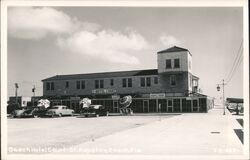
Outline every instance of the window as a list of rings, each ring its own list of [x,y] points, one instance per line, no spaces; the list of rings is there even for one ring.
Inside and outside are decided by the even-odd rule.
[[[95,87],[96,89],[99,88],[99,80],[95,80]]]
[[[127,79],[123,78],[125,79],[122,79],[122,87],[127,87]]]
[[[172,100],[168,100],[168,106],[172,106]]]
[[[100,88],[104,88],[104,80],[100,80]]]
[[[128,87],[132,87],[132,78],[128,78]]]
[[[79,89],[80,89],[80,81],[76,81],[76,88]]]
[[[143,76],[140,80],[141,87],[145,87],[145,78]]]
[[[151,77],[147,77],[146,80],[147,87],[150,87],[151,85]]]
[[[46,85],[46,90],[50,90],[50,82],[47,82]]]
[[[55,86],[54,88],[54,82],[51,82],[51,90],[54,90]]]
[[[154,84],[158,84],[158,77],[154,77]]]
[[[81,82],[81,89],[85,89],[85,81],[83,79]]]
[[[174,59],[174,68],[180,68],[180,63],[179,59]]]
[[[176,76],[175,75],[171,75],[170,78],[170,83],[172,86],[176,85]]]
[[[171,64],[171,59],[167,59],[166,62],[166,69],[170,69],[172,65]]]
[[[110,79],[110,86],[113,86],[114,84],[114,79]]]
[[[95,87],[96,89],[100,88],[104,88],[104,80],[95,80]]]
[[[69,88],[69,81],[66,81],[65,84],[65,88]]]

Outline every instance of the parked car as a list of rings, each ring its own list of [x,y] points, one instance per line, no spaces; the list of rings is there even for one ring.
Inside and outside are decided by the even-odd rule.
[[[32,113],[34,117],[45,117],[47,112],[50,108],[49,106],[49,108],[41,107],[34,107],[33,112]]]
[[[24,109],[18,109],[14,111],[13,110],[12,117],[15,118],[29,118],[34,117],[33,113],[33,109],[29,108],[30,109],[26,109],[22,108]]]
[[[62,105],[58,105],[54,106],[46,112],[46,115],[49,116],[53,117],[56,116],[60,116],[58,117],[69,115],[73,116],[74,112],[74,110],[70,109],[66,106]]]
[[[107,108],[101,105],[91,105],[88,107],[81,108],[83,109],[81,110],[80,114],[86,117],[90,117],[93,116],[97,117],[102,116],[108,116],[109,114],[108,110],[106,109]]]

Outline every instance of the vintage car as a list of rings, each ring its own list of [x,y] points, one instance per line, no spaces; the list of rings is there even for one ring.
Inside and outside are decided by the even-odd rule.
[[[85,117],[89,117],[93,116],[97,117],[102,116],[108,116],[109,114],[108,110],[106,109],[107,108],[101,105],[91,105],[88,107],[81,108],[83,109],[80,111],[80,115],[84,116]]]
[[[47,112],[51,107],[47,108],[43,107],[34,107],[33,112],[32,113],[35,118],[38,117],[45,117]]]
[[[62,116],[70,115],[73,116],[74,112],[74,110],[70,109],[66,106],[62,105],[58,105],[51,107],[51,109],[47,110],[46,115],[46,116],[50,116],[52,117],[57,116],[61,117]]]
[[[29,109],[22,108],[24,109],[18,109],[14,111],[13,110],[12,117],[15,118],[29,118],[34,117],[33,113],[33,109],[29,108]]]

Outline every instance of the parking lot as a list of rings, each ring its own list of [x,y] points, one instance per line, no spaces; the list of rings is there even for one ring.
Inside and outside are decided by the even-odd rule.
[[[8,148],[12,148],[11,153],[19,153],[14,151],[13,152],[13,148],[49,148],[47,147],[60,148],[71,147],[77,145],[82,144],[89,141],[94,141],[99,138],[121,131],[124,131],[133,128],[138,127],[157,121],[175,116],[176,115],[146,115],[134,115],[132,116],[113,116],[93,118],[79,118],[76,116],[71,117],[49,118],[22,118],[8,119],[7,123],[8,131]],[[21,154],[26,152],[21,150]]]

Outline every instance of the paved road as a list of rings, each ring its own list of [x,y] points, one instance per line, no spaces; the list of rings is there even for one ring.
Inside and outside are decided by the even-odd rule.
[[[206,113],[193,113],[185,114],[168,119],[164,119],[136,128],[126,130],[91,141],[76,146],[67,152],[71,153],[75,149],[81,149],[82,153],[86,152],[96,154],[132,154],[155,155],[243,155],[243,146],[234,131],[234,129],[242,128],[237,121],[233,117],[229,115],[229,112],[224,116],[221,109],[214,109]],[[80,150],[76,150],[76,154]]]
[[[118,155],[177,155],[182,156],[203,155],[228,155],[231,159],[235,156],[241,156],[243,153],[243,145],[235,133],[234,129],[242,129],[242,127],[228,111],[226,115],[222,115],[223,110],[217,108],[209,111],[209,113],[186,113],[181,115],[175,116],[117,116],[94,118],[79,118],[71,117],[48,119],[8,119],[8,146],[24,146],[35,147],[39,146],[46,147],[53,147],[58,148],[49,154],[58,154],[65,153],[70,154],[109,155],[113,154]]]
[[[23,153],[22,148],[28,147],[28,149],[41,149],[53,148],[58,149],[72,146],[84,143],[88,141],[94,141],[98,138],[112,134],[121,131],[133,128],[142,126],[153,122],[159,120],[159,116],[155,116],[113,116],[94,118],[96,117],[90,118],[64,117],[60,118],[34,118],[12,119],[8,119],[7,123],[8,133],[7,132],[8,140],[8,148],[11,153],[20,153],[13,150],[16,149],[20,148],[20,152]],[[173,117],[173,115],[166,115],[161,117],[163,119]],[[29,151],[26,152],[29,153]]]

